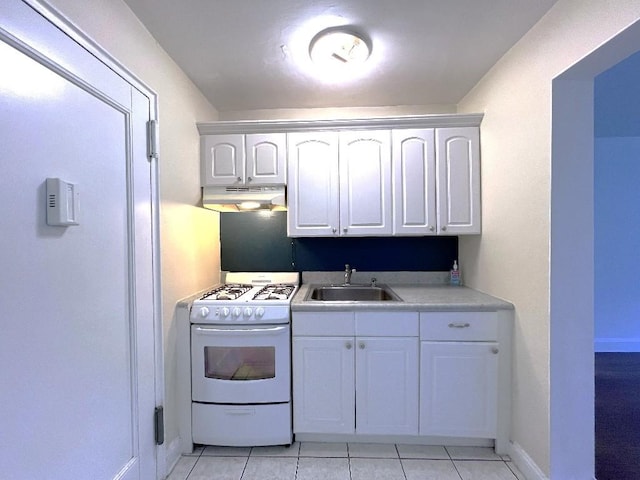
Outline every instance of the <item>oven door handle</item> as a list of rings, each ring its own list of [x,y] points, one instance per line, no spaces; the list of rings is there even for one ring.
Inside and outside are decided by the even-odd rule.
[[[223,335],[252,334],[259,333],[269,335],[277,335],[284,331],[288,328],[288,324],[283,326],[281,326],[262,328],[245,328],[247,329],[230,328],[224,329],[212,327],[195,327],[195,331],[199,334],[213,334],[218,336]]]

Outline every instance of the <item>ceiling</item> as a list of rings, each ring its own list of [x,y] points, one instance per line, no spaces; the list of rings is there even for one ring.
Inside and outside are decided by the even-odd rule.
[[[284,108],[379,107],[410,105],[456,105],[502,55],[506,52],[546,13],[557,0],[180,0],[124,0],[163,48],[187,74],[219,112]],[[359,77],[340,83],[318,79],[308,56],[309,41],[323,28],[348,25],[366,33],[371,39],[372,53]]]

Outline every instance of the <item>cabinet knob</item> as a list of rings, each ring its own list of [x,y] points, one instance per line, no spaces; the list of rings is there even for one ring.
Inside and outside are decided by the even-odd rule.
[[[365,343],[364,342],[360,342],[359,344],[359,348],[362,349],[366,348],[365,347]]]
[[[337,229],[335,228],[332,229],[333,234],[335,234],[337,231]]]
[[[491,351],[493,354],[497,354],[499,353],[499,349],[496,347],[492,347]]]
[[[447,229],[447,227],[446,226],[442,226],[441,229],[442,231],[446,231]]]
[[[348,229],[347,228],[343,228],[343,232],[346,233],[347,233]]]
[[[247,179],[249,183],[250,182],[252,181],[252,177],[248,177]]]
[[[347,342],[345,346],[346,348],[346,349],[350,350],[352,348],[352,344],[349,342]]]
[[[241,177],[237,177],[237,181],[240,182],[242,182],[242,178]]]
[[[429,227],[429,231],[433,232],[435,231],[435,227],[432,225],[430,226]]]

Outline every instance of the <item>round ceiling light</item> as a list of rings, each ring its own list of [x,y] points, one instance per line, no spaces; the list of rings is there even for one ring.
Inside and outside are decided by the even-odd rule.
[[[309,49],[309,53],[312,60],[315,64],[326,66],[357,65],[363,63],[368,59],[371,52],[371,46],[370,41],[360,34],[358,34],[347,28],[343,27],[335,27],[321,31],[312,39]]]

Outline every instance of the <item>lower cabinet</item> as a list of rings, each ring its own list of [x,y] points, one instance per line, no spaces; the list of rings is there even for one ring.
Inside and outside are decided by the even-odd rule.
[[[294,337],[292,350],[293,358],[293,388],[294,432],[333,433],[348,434],[355,432],[355,393],[354,386],[355,378],[353,337]]]
[[[419,360],[418,313],[370,312],[351,312],[345,315],[328,313],[293,316],[293,391],[294,433],[369,434],[399,434],[416,435],[418,431]],[[331,315],[343,320],[338,331],[331,328]],[[387,332],[393,335],[413,335],[409,337],[388,336]],[[330,336],[350,332],[350,336]],[[327,325],[326,331],[317,325]],[[310,328],[304,326],[308,320]],[[400,327],[395,329],[397,320]]]
[[[292,316],[293,346],[293,425],[295,434],[362,435],[404,435],[410,437],[452,437],[472,439],[494,439],[496,452],[507,453],[509,446],[509,438],[511,357],[510,348],[512,313],[506,310],[499,312],[294,312]]]
[[[497,423],[498,361],[498,344],[481,342],[421,342],[421,379],[420,396],[421,402],[420,425],[420,434],[463,437],[495,438]]]

